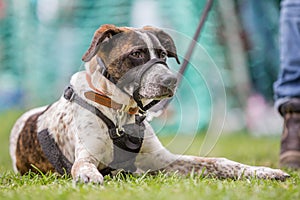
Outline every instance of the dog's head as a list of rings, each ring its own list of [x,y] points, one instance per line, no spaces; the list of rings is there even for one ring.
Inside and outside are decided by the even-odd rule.
[[[83,62],[90,62],[99,58],[105,67],[107,72],[106,76],[128,94],[132,96],[135,89],[138,88],[138,93],[141,99],[161,99],[167,97],[171,97],[174,93],[176,87],[177,79],[175,74],[171,72],[165,62],[168,57],[173,57],[179,62],[175,45],[172,39],[168,34],[161,30],[153,27],[148,26],[141,29],[130,28],[126,27],[117,27],[113,25],[102,25],[95,33],[91,44],[89,48],[82,58]],[[99,65],[88,65],[88,70],[91,76],[99,72],[101,66]],[[138,78],[134,80],[134,76]]]

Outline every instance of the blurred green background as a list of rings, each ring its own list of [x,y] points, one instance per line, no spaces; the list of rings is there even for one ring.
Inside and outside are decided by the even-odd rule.
[[[178,49],[181,60],[195,31],[206,0],[166,0],[162,1],[154,0],[8,0],[0,0],[0,112],[7,112],[12,109],[17,110],[24,110],[41,105],[48,104],[58,99],[67,85],[72,74],[83,69],[81,57],[88,47],[94,31],[102,24],[110,23],[120,26],[128,26],[141,27],[145,25],[157,26],[163,28],[173,36]],[[256,135],[267,134],[278,134],[281,129],[281,119],[272,107],[272,83],[276,78],[279,66],[278,43],[279,0],[215,0],[212,8],[192,58],[191,63],[174,100],[162,117],[153,122],[158,132],[179,133],[192,134],[218,126],[216,130],[226,132],[233,132],[246,129]],[[174,70],[178,70],[179,66],[170,60],[170,65]]]

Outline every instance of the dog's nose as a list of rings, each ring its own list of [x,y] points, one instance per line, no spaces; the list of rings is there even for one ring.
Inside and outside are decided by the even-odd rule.
[[[163,75],[162,75],[158,78],[160,78],[160,84],[165,87],[169,88],[170,87],[175,87],[177,82],[177,77],[175,75],[165,74]]]

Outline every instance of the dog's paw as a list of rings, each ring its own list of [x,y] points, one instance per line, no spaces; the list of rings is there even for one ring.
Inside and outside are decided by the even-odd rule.
[[[78,167],[73,173],[73,178],[76,183],[90,183],[99,184],[103,184],[103,180],[104,178],[94,165],[87,163],[83,164],[85,165],[78,166]]]
[[[90,183],[99,184],[103,184],[103,177],[99,172],[97,173],[87,172],[89,173],[82,173],[78,174],[75,178],[75,182],[78,183]]]
[[[266,167],[249,167],[251,168],[245,171],[249,171],[245,174],[247,178],[248,177],[254,177],[264,179],[270,179],[284,181],[288,178],[290,177],[290,175],[286,173],[279,169],[273,169]]]

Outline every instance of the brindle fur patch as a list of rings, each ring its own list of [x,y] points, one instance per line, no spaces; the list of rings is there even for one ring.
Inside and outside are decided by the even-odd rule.
[[[39,143],[37,136],[37,121],[40,115],[42,115],[49,107],[44,111],[39,113],[37,113],[28,118],[19,136],[16,149],[16,164],[17,168],[21,175],[25,174],[29,171],[37,172],[37,170],[31,166],[33,165],[38,168],[41,172],[45,173],[49,171],[50,171],[54,172],[55,170],[51,163],[48,160],[44,154]]]
[[[107,68],[109,75],[113,77],[116,81],[120,79],[126,72],[132,68],[143,64],[147,62],[150,58],[148,50],[147,44],[142,40],[140,35],[133,31],[129,31],[121,33],[116,35],[111,39],[107,42],[101,44],[99,50],[98,55],[103,61]],[[129,54],[135,50],[143,50],[146,56],[142,59],[133,60],[128,58]]]

